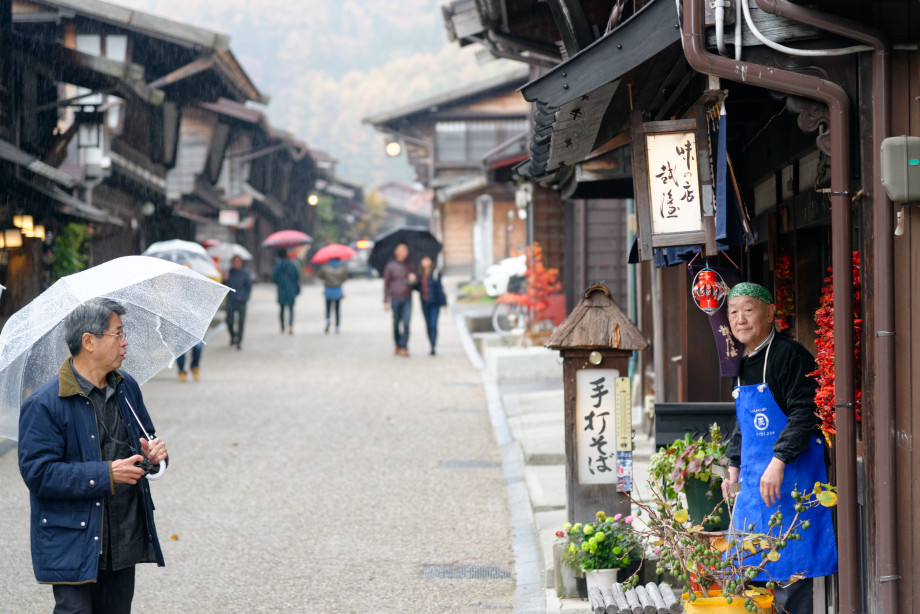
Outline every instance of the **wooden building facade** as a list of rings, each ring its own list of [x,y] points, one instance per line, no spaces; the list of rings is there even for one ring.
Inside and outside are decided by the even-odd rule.
[[[521,90],[534,107],[529,160],[518,171],[535,183],[556,187],[567,198],[588,194],[595,198],[634,198],[634,186],[650,177],[629,167],[631,115],[641,122],[665,121],[725,114],[727,152],[734,173],[728,189],[738,193],[737,220],[749,228],[708,255],[712,264],[764,285],[783,297],[782,327],[814,353],[818,334],[815,316],[822,293],[834,293],[835,424],[833,478],[838,487],[837,530],[840,572],[826,588],[827,606],[833,612],[919,612],[920,520],[915,502],[920,492],[920,465],[912,443],[918,434],[918,321],[912,305],[920,298],[917,203],[891,203],[882,180],[881,151],[884,138],[920,135],[919,5],[903,0],[857,3],[750,0],[738,16],[730,5],[720,17],[723,28],[715,28],[717,16],[703,0],[553,1],[503,0],[486,5],[457,0],[444,9],[449,32],[459,44],[483,44],[498,57],[512,57],[530,65],[535,78]],[[720,376],[717,349],[705,315],[691,302],[692,254],[658,251],[654,259],[635,263],[636,320],[653,344],[641,357],[644,386],[660,402],[730,402],[731,380]],[[831,266],[835,269],[833,289],[825,285]],[[607,243],[623,240],[612,232]]]

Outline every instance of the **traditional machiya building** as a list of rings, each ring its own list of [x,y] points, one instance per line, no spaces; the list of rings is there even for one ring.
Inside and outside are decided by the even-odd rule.
[[[690,296],[695,273],[707,263],[728,281],[745,279],[766,285],[780,306],[778,327],[817,354],[824,374],[836,374],[833,383],[819,380],[830,401],[821,413],[832,447],[832,477],[840,496],[836,512],[839,572],[820,592],[822,612],[920,612],[920,542],[914,536],[920,524],[916,503],[920,485],[914,436],[920,434],[917,319],[912,306],[920,297],[917,186],[920,110],[917,35],[920,30],[920,5],[906,0],[855,3],[748,0],[714,8],[705,0],[609,2],[500,0],[489,4],[458,0],[444,8],[449,33],[460,44],[482,44],[498,57],[511,57],[530,65],[532,80],[520,90],[533,109],[529,159],[517,171],[535,184],[558,187],[571,210],[581,194],[587,199],[624,199],[632,210],[626,248],[613,232],[605,238],[621,254],[630,250],[635,273],[635,319],[652,344],[642,355],[642,386],[659,403],[730,403],[732,380],[721,375],[720,358],[728,346]],[[674,171],[682,148],[694,156],[692,195]],[[824,298],[833,299],[834,310],[816,316]],[[690,149],[679,139],[663,149],[661,144],[676,136],[693,138]]]
[[[516,181],[508,172],[502,177],[494,172],[523,159],[521,151],[514,151],[512,146],[527,135],[529,122],[529,107],[515,90],[527,81],[527,71],[520,71],[364,119],[388,137],[388,143],[397,143],[406,150],[419,182],[435,193],[432,216],[434,233],[443,241],[443,271],[479,279],[489,265],[502,258],[507,250],[522,253],[527,241],[527,222],[521,219],[515,197]],[[548,266],[562,267],[562,211],[558,198],[541,192],[532,199],[546,225],[533,226],[533,238],[541,243]]]
[[[95,0],[0,1],[0,45],[3,49],[3,95],[0,101],[0,169],[4,182],[0,219],[11,228],[14,220],[26,221],[40,233],[22,230],[22,246],[4,249],[4,284],[9,287],[0,310],[0,317],[9,315],[37,294],[49,280],[43,259],[53,258],[54,238],[69,231],[84,235],[89,266],[122,255],[139,253],[151,241],[183,235],[183,226],[167,199],[167,173],[175,166],[183,113],[188,106],[225,97],[237,101],[267,101],[254,86],[229,49],[229,37]]]
[[[288,228],[310,233],[313,227],[312,209],[307,202],[320,173],[305,143],[272,127],[262,112],[235,101],[223,98],[215,101],[186,106],[183,113],[176,167],[167,176],[167,198],[175,218],[180,218],[181,235],[197,241],[216,240],[242,244],[254,255],[250,267],[255,273],[265,278],[270,272],[275,254],[260,249],[260,242],[274,231]]]

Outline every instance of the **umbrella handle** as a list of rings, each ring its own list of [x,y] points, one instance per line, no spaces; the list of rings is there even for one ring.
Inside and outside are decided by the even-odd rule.
[[[154,481],[162,478],[165,472],[168,463],[164,459],[164,462],[160,463],[158,467],[158,471],[155,473],[150,473],[146,475],[146,479]]]

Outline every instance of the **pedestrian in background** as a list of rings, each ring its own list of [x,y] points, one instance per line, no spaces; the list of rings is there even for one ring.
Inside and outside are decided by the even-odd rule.
[[[243,259],[237,255],[232,258],[230,270],[224,283],[234,291],[229,293],[226,300],[226,309],[227,321],[230,337],[230,345],[240,350],[246,314],[246,306],[251,294],[252,286],[252,277],[250,271],[243,266]]]
[[[294,305],[296,297],[300,292],[300,275],[298,267],[289,257],[286,249],[278,249],[277,254],[277,260],[273,268],[271,278],[277,287],[277,298],[280,308],[281,333],[285,333],[285,309],[288,313],[287,326],[287,332],[293,336]]]
[[[191,350],[192,357],[190,366],[193,378],[196,382],[200,380],[200,363],[202,354],[204,347],[204,342],[198,342]],[[187,373],[185,369],[186,357],[184,353],[175,358],[178,370],[178,377],[180,382],[185,382],[187,379]]]
[[[201,358],[204,347],[204,342],[202,341],[193,346],[191,350],[192,357],[190,366],[193,378],[196,382],[200,380],[200,366]],[[187,373],[185,369],[186,357],[184,353],[176,357],[176,363],[178,370],[178,378],[181,383],[187,381]],[[190,264],[185,263],[184,266],[190,269],[192,268]]]
[[[334,308],[335,316],[335,333],[340,333],[340,301],[344,296],[342,286],[349,276],[340,259],[334,258],[326,262],[317,270],[316,275],[324,284],[325,312],[325,326],[324,333],[329,334],[331,323],[331,313]]]
[[[430,343],[430,355],[436,355],[436,348],[438,320],[440,309],[447,304],[446,298],[441,281],[441,274],[435,271],[433,261],[430,257],[426,256],[421,259],[419,278],[415,286],[420,295],[423,314],[426,322],[427,332]]]
[[[144,439],[139,422],[150,435],[155,432],[137,382],[127,373],[119,370],[127,354],[128,341],[121,317],[127,312],[124,306],[110,299],[95,299],[76,307],[64,321],[65,339],[71,354],[54,376],[23,403],[19,419],[19,471],[30,493],[32,564],[37,582],[52,585],[56,613],[105,614],[130,614],[135,587],[135,566],[140,563],[165,564],[153,520],[154,507],[142,462],[146,460],[155,466],[167,461],[167,449],[161,438]]]
[[[395,354],[408,357],[408,343],[412,304],[411,299],[412,288],[417,280],[414,265],[408,261],[409,249],[406,244],[399,244],[394,250],[395,259],[388,262],[384,269],[384,311],[392,308],[393,316],[393,329],[395,345]]]

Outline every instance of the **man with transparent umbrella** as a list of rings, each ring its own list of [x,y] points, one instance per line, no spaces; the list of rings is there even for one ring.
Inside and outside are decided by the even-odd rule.
[[[37,581],[54,585],[55,614],[126,614],[131,611],[136,564],[150,562],[165,565],[153,520],[153,505],[145,473],[168,460],[164,441],[151,435],[155,432],[136,380],[120,368],[127,355],[128,337],[121,318],[127,311],[120,303],[103,298],[90,300],[76,307],[64,320],[64,337],[72,356],[62,363],[58,372],[23,403],[19,418],[19,470],[30,492],[32,560]]]

